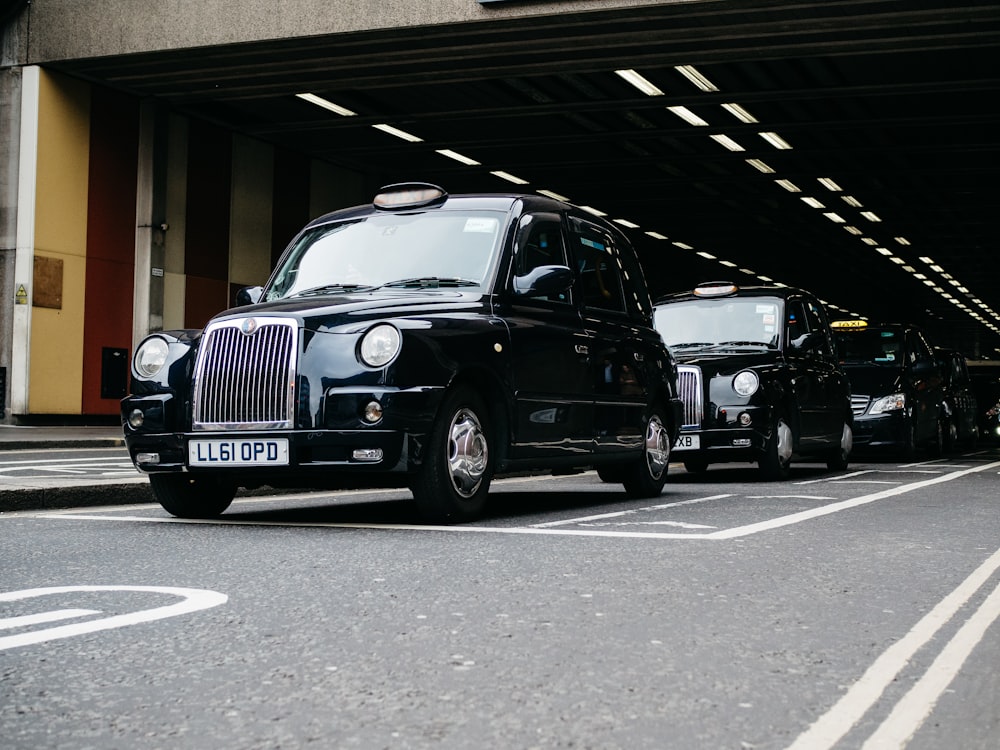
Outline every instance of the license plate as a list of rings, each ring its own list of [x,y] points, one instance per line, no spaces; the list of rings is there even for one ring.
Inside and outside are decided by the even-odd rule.
[[[188,458],[190,466],[249,466],[288,465],[288,440],[284,438],[267,439],[201,439],[188,441]]]
[[[700,449],[700,435],[689,435],[681,434],[678,437],[673,449],[674,451],[695,450]]]

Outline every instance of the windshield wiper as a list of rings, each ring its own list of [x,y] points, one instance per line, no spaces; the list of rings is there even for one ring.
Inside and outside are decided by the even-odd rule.
[[[770,345],[765,342],[755,341],[742,341],[736,340],[734,341],[718,342],[707,348],[714,349],[723,349],[733,347],[751,347],[769,349]]]
[[[373,288],[371,285],[351,284],[328,284],[307,289],[297,292],[290,296],[311,296],[331,293],[352,292],[362,290],[369,290]]]
[[[472,280],[455,277],[444,277],[429,276],[425,277],[417,277],[393,281],[382,284],[379,288],[387,287],[396,288],[415,288],[420,289],[446,287],[456,287],[479,286],[479,282]]]
[[[675,350],[706,347],[712,346],[711,342],[688,342],[686,343],[670,345],[669,349]]]

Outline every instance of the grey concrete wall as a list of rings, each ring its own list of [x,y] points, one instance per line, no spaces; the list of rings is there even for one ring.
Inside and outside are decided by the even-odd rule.
[[[481,3],[477,0],[32,0],[28,13],[30,17],[28,63],[35,63],[145,52],[408,27],[475,22],[579,12],[671,4],[706,0],[579,0],[500,2]]]

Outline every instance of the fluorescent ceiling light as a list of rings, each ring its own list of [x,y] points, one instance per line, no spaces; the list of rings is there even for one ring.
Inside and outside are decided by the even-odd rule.
[[[654,231],[648,231],[644,233],[650,237],[654,239],[661,240],[667,240],[668,238],[667,236],[663,235],[658,232]]]
[[[929,265],[934,263],[934,262],[932,258],[928,256],[921,256],[919,259],[923,262]]]
[[[834,212],[828,212],[823,215],[830,220],[836,223],[845,223],[845,219],[838,214]]]
[[[906,246],[908,246],[912,244],[904,237],[895,237],[894,239],[898,244]]]
[[[296,96],[315,105],[319,106],[342,116],[356,116],[357,113],[312,93],[298,93]]]
[[[387,124],[382,123],[380,124],[374,124],[372,127],[386,133],[410,142],[422,142],[424,139],[399,129]]]
[[[729,112],[742,122],[748,124],[753,124],[759,122],[748,111],[738,104],[732,103],[725,103],[721,105],[723,109]]]
[[[666,108],[680,118],[689,124],[696,126],[708,126],[709,123],[694,113],[686,107],[682,106],[671,106]]]
[[[760,137],[775,148],[781,150],[791,150],[792,146],[775,132],[759,132]]]
[[[911,273],[914,273],[916,269],[911,266],[907,265],[903,265],[903,270]]]
[[[708,260],[715,260],[718,258],[712,254],[704,251],[700,251],[696,254]]]
[[[936,284],[933,280],[929,279],[924,279],[922,283],[932,288],[936,286]]]
[[[774,280],[766,276],[761,275],[757,278],[766,283],[774,282],[772,281]]]
[[[801,197],[800,199],[804,202],[811,207],[819,209],[825,208],[824,204],[823,204],[818,200],[814,198],[810,197]]]
[[[737,266],[738,265],[730,261],[723,260],[719,262],[721,265],[732,268],[736,268]]]
[[[842,227],[851,234],[856,236],[863,234],[859,229],[855,227],[850,225],[845,225],[847,226]]]
[[[625,219],[613,219],[613,222],[630,229],[635,229],[639,228],[639,225]]]
[[[901,265],[905,263],[906,262],[902,259],[896,256],[890,256],[890,260],[895,263],[899,265]]]
[[[491,174],[505,180],[518,185],[522,185],[529,184],[528,181],[501,170],[492,171]]]
[[[541,189],[536,191],[542,195],[564,202],[568,202],[571,200],[569,198],[550,190],[545,189]]]
[[[720,90],[693,66],[689,65],[681,65],[673,68],[680,73],[702,91],[707,92],[716,92]]]
[[[962,282],[958,280],[953,278],[949,278],[948,280],[951,285],[957,288],[958,287],[962,286]]]
[[[750,276],[756,276],[755,272],[749,269],[745,268],[739,268],[738,270],[741,272]]]
[[[878,242],[871,238],[863,237],[861,241],[870,246],[877,246]]]
[[[480,162],[449,149],[439,149],[435,151],[441,155],[470,166],[476,166],[480,165]]]
[[[615,73],[646,95],[651,96],[663,96],[664,92],[636,71],[631,69],[625,69],[623,70],[616,70]]]
[[[925,274],[917,272],[914,268],[912,274],[916,279],[923,280],[927,280],[928,278]]]
[[[672,243],[675,247],[686,250],[693,250],[693,247],[684,243],[676,241]]]
[[[785,179],[779,179],[774,182],[786,190],[790,192],[796,193],[801,192],[801,189],[789,180]]]
[[[842,192],[842,188],[833,180],[830,178],[818,178],[818,182],[832,192]]]
[[[885,248],[879,247],[875,250],[882,255],[887,256],[893,256],[893,253],[889,250]]]
[[[843,201],[848,205],[855,208],[862,208],[862,203],[852,196],[848,195],[844,195],[846,196],[841,196]]]
[[[746,162],[762,173],[767,174],[771,174],[775,173],[775,170],[763,161],[759,159],[747,159]]]
[[[872,222],[881,222],[881,219],[874,213],[870,211],[860,212],[862,216]]]
[[[737,152],[745,151],[745,148],[743,147],[730,137],[723,134],[714,134],[709,137],[722,145],[730,151]]]
[[[600,217],[608,216],[606,213],[590,206],[583,205],[578,208]]]

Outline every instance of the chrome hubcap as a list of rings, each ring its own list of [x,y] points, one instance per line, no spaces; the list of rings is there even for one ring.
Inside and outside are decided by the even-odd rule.
[[[779,459],[782,464],[789,462],[792,454],[792,432],[790,428],[784,420],[779,420],[777,427],[777,454]]]
[[[667,468],[669,463],[670,449],[668,434],[658,416],[654,416],[648,421],[645,443],[646,460],[649,473],[654,479],[658,479]]]
[[[452,483],[457,493],[466,498],[473,496],[481,483],[488,464],[488,446],[486,436],[478,418],[471,410],[463,408],[456,413],[450,425],[448,447],[448,460]]]

